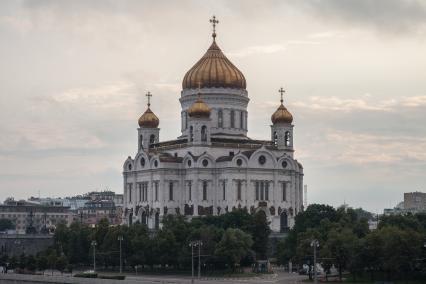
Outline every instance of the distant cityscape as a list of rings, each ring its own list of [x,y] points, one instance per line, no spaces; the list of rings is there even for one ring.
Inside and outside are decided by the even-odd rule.
[[[117,194],[112,191],[93,191],[85,194],[62,198],[44,197],[31,197],[26,200],[16,200],[12,197],[7,198],[0,207],[0,220],[9,220],[14,226],[3,231],[2,234],[53,234],[58,223],[63,222],[69,226],[72,222],[79,222],[86,225],[94,226],[102,219],[107,219],[111,225],[118,225],[122,223],[123,194]]]
[[[7,198],[0,206],[0,220],[9,220],[13,227],[6,230],[0,230],[0,234],[16,234],[20,235],[29,234],[53,234],[56,227],[61,221],[68,226],[74,222],[78,222],[93,227],[102,219],[107,219],[110,225],[119,225],[124,224],[123,199],[123,194],[118,194],[112,191],[106,190],[104,191],[93,191],[85,194],[62,198],[46,197],[30,197],[26,200],[16,200],[12,197]],[[396,215],[413,214],[426,212],[426,193],[417,191],[413,192],[404,193],[403,200],[397,204],[394,208],[385,208],[382,215]],[[377,226],[377,218],[372,218],[369,221],[370,229],[375,229]]]

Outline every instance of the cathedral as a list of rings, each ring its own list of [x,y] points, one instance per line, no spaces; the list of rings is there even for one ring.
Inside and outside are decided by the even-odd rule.
[[[248,137],[248,114],[247,109],[249,98],[244,75],[224,54],[217,44],[215,28],[218,22],[214,16],[210,21],[213,25],[212,43],[206,52],[184,76],[179,100],[181,105],[181,135],[174,140],[168,141],[160,141],[160,120],[151,109],[149,91],[147,108],[138,121],[137,138],[137,151],[134,158],[129,157],[125,160],[123,168],[124,194],[124,223],[131,224],[139,221],[152,229],[159,228],[162,217],[168,214],[181,214],[189,219],[193,217],[222,214],[239,209],[252,213],[260,211],[265,214],[273,231],[282,232],[293,226],[295,217],[303,208],[303,167],[294,157],[293,132],[293,116],[283,104],[283,91],[281,87],[281,103],[271,116],[270,138],[265,140],[255,140]]]

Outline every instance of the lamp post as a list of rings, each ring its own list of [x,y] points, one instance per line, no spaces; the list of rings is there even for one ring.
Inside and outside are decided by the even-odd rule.
[[[197,247],[198,245],[198,279],[200,278],[201,264],[201,260],[200,262],[201,256],[201,247],[203,244],[201,240],[197,240],[195,241],[191,241],[189,245],[191,247],[192,251],[192,258],[191,262],[192,266],[192,283],[194,283],[194,247]]]
[[[122,245],[123,237],[124,236],[120,235],[118,237],[120,252],[120,274],[122,274]]]
[[[317,276],[316,269],[317,271],[316,266],[316,251],[318,246],[319,248],[319,241],[315,239],[311,241],[311,247],[313,247],[314,257],[314,283],[317,284]]]
[[[97,243],[94,239],[91,243],[91,244],[93,247],[93,269],[95,273],[96,271],[96,247]]]

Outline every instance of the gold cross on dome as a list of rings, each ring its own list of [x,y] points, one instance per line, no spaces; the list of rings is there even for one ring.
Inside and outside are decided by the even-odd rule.
[[[148,99],[148,107],[150,107],[150,100],[152,96],[152,94],[148,91],[146,95],[146,96]]]
[[[216,32],[215,27],[216,29],[216,24],[220,23],[219,22],[219,21],[215,19],[217,18],[213,15],[212,19],[210,19],[210,23],[212,23],[213,28],[213,32],[212,36],[215,41],[216,36]]]
[[[279,90],[279,91],[281,97],[281,101],[280,99],[281,103],[283,103],[283,95],[285,92],[285,91],[282,86]]]

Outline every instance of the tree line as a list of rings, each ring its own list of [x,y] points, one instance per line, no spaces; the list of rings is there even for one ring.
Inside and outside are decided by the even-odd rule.
[[[190,270],[192,255],[190,242],[198,240],[202,241],[201,252],[201,266],[203,270],[230,270],[235,271],[242,265],[250,265],[257,259],[265,259],[270,231],[266,216],[263,212],[251,214],[243,210],[238,210],[218,216],[208,216],[187,221],[184,216],[176,215],[166,215],[162,221],[162,226],[159,230],[153,231],[148,230],[147,226],[137,222],[131,225],[111,226],[106,219],[102,220],[93,228],[79,222],[72,223],[69,227],[64,224],[58,224],[54,234],[54,246],[36,256],[23,256],[17,259],[13,259],[13,265],[24,268],[41,270],[52,268],[62,271],[78,267],[91,267],[93,263],[93,249],[92,242],[96,241],[96,267],[108,270],[117,270],[120,264],[120,247],[119,236],[123,236],[121,243],[123,267],[128,270],[164,268],[176,270]],[[198,266],[198,246],[194,251],[194,266]]]
[[[337,268],[340,281],[344,271],[349,271],[353,279],[368,278],[372,280],[415,279],[426,279],[426,214],[413,214],[390,216],[381,216],[378,224],[378,228],[370,231],[368,225],[369,213],[363,210],[342,207],[337,209],[327,205],[312,204],[307,209],[296,216],[295,225],[290,231],[287,238],[278,243],[278,261],[284,265],[290,261],[295,264],[313,264],[313,249],[311,245],[312,240],[317,239],[320,245],[318,249],[318,261],[327,272],[333,266]]]

